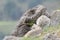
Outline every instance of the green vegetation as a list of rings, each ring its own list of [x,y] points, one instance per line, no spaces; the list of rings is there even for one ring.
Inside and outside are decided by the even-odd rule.
[[[39,37],[31,37],[23,38],[23,40],[43,40],[44,35],[48,34],[46,33],[51,33],[55,32],[60,31],[60,25],[56,27],[54,27],[50,26],[52,27],[47,27],[43,29],[43,31]]]
[[[0,21],[0,32],[4,33],[5,34],[3,35],[8,34],[14,29],[16,25],[16,21]],[[42,40],[44,35],[47,35],[45,34],[55,32],[60,30],[60,25],[56,27],[48,27],[44,28],[42,34],[41,32],[41,36],[37,37],[30,37],[26,38],[24,37],[21,39],[26,40]],[[32,22],[31,21],[31,23],[32,23]]]
[[[30,25],[30,28],[34,23],[35,25],[35,20],[31,20],[26,24]]]
[[[0,21],[0,32],[3,32],[4,34],[8,34],[15,28],[16,22],[17,21]]]
[[[16,22],[17,21],[0,21],[0,40],[2,40],[5,36],[10,34],[11,31],[15,28]]]

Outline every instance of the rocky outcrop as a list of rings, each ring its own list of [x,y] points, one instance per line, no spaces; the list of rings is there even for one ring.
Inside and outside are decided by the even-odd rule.
[[[48,27],[50,24],[50,20],[51,22],[50,18],[46,17],[48,16],[42,15],[37,19],[36,24],[43,28],[44,27]]]
[[[26,11],[20,19],[17,26],[19,27],[21,25],[27,22],[32,20],[36,21],[38,17],[39,17],[43,14],[45,13],[46,9],[44,6],[40,5],[39,5],[35,7]]]
[[[60,10],[56,10],[52,12],[51,19],[51,24],[52,26],[56,26],[60,24]]]
[[[47,27],[50,25],[50,20],[47,16],[43,15],[42,15],[37,19],[36,24],[33,25],[31,29],[25,36],[25,37],[32,36],[38,36],[39,34],[39,37],[42,31],[42,28]]]
[[[23,36],[29,31],[30,31],[30,26],[25,24],[22,25],[22,26],[16,29],[15,29],[14,33],[13,31],[11,35],[14,36],[22,37]]]
[[[19,21],[17,25],[17,26],[16,26],[17,28],[16,29],[17,29],[17,31],[14,32],[14,33],[11,34],[15,36],[21,35],[24,36],[30,30],[29,27],[31,28],[31,26],[36,23],[36,21],[41,15],[45,15],[48,16],[48,14],[45,7],[41,5],[39,5],[31,9],[28,10],[28,11],[24,13],[20,20]],[[25,33],[21,31],[24,30],[25,28],[22,28],[23,27],[23,23],[24,25],[29,25],[28,27],[27,26],[25,26],[27,29],[29,29],[29,30],[28,30]],[[19,32],[18,30],[20,30]],[[16,34],[15,32],[17,32]],[[29,24],[32,24],[32,25]],[[23,29],[21,30],[21,29]],[[17,33],[19,33],[17,34]],[[20,33],[22,33],[20,34]],[[32,22],[32,23],[31,23]],[[18,32],[17,32],[18,31]],[[21,36],[20,37],[21,37]]]
[[[36,36],[40,36],[42,31],[42,28],[39,26],[35,24],[32,26],[32,29],[30,31],[26,33],[24,37],[33,37],[31,36],[35,37]]]
[[[50,26],[56,26],[60,24],[60,11],[58,10],[55,11],[51,14],[53,15],[49,15],[48,11],[47,13],[47,8],[41,5],[39,5],[35,7],[26,11],[22,16],[18,22],[16,28],[10,35],[11,36],[7,36],[2,40],[22,40],[18,38],[21,37],[29,37],[40,36],[42,32],[43,29]],[[53,33],[52,34],[48,33],[48,34],[44,36],[43,40],[60,40],[60,38]]]

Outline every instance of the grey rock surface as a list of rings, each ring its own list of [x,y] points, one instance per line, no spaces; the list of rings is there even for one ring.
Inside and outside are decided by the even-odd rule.
[[[57,10],[53,11],[51,18],[51,24],[52,26],[56,26],[60,24],[60,10]]]
[[[27,25],[27,23],[28,23],[33,20],[35,24],[37,19],[38,19],[38,17],[40,17],[41,15],[46,15],[46,8],[43,6],[42,5],[39,5],[31,9],[27,10],[28,11],[23,14],[23,16],[20,19],[16,27],[17,27],[14,33],[11,34],[15,35],[15,36],[18,35],[19,36],[19,35],[22,35],[23,36],[25,33],[20,30],[23,30],[27,28],[27,26],[25,26],[25,28],[22,28],[24,25],[23,24]],[[28,28],[29,30],[28,29],[26,33],[31,29]],[[20,34],[21,32],[22,34]],[[16,33],[16,32],[18,32]],[[19,33],[17,34],[17,33]],[[31,28],[31,27],[30,27]],[[19,31],[18,31],[19,30]]]
[[[31,28],[32,29],[30,30],[35,29],[42,28],[36,24],[33,24]]]
[[[48,16],[42,15],[37,19],[36,24],[43,28],[43,27],[47,27],[50,26],[50,20],[51,22],[50,18],[46,17]]]
[[[35,24],[31,27],[31,30],[30,31],[26,33],[24,37],[31,37],[40,36],[42,31],[42,28],[39,26]]]
[[[23,24],[22,26],[16,29],[14,29],[16,30],[12,32],[14,33],[10,34],[13,36],[22,37],[29,31],[31,30],[29,29],[31,29],[29,25]]]
[[[23,39],[18,37],[12,36],[4,36],[6,37],[2,40],[21,40]]]
[[[44,40],[60,40],[60,38],[56,37],[58,36],[53,33],[49,33],[45,35],[43,39]]]
[[[46,8],[44,6],[40,5],[39,5],[35,7],[26,11],[20,19],[17,26],[21,25],[27,21],[28,20],[35,20],[36,21],[38,17],[40,17],[42,14],[47,15],[46,12]]]

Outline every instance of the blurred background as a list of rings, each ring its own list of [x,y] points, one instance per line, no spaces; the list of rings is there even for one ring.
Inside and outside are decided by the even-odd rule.
[[[60,0],[0,0],[0,40],[2,40],[3,39],[5,35],[9,35],[9,34],[15,27],[17,23],[17,22],[25,11],[29,9],[34,7],[35,6],[39,5],[40,4],[45,6],[46,7],[47,7],[48,12],[51,13],[52,11],[53,10],[60,9]]]

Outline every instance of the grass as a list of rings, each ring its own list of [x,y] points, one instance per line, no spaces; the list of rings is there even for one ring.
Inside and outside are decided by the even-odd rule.
[[[43,40],[43,38],[47,33],[51,33],[55,32],[60,31],[60,25],[59,26],[53,27],[52,26],[50,27],[44,28],[43,31],[39,37],[31,37],[23,38],[23,40]],[[60,35],[60,32],[58,34]],[[59,37],[60,37],[60,36],[59,36]]]
[[[2,32],[6,34],[8,34],[15,28],[16,22],[17,21],[0,21],[0,32]]]
[[[4,34],[8,34],[14,29],[16,25],[16,21],[0,21],[0,32],[3,32]],[[55,27],[50,26],[52,27],[47,27],[43,29],[43,31],[39,37],[28,37],[26,38],[24,37],[21,39],[26,40],[42,40],[45,34],[46,35],[48,33],[57,32],[55,31],[60,31],[60,25]]]

